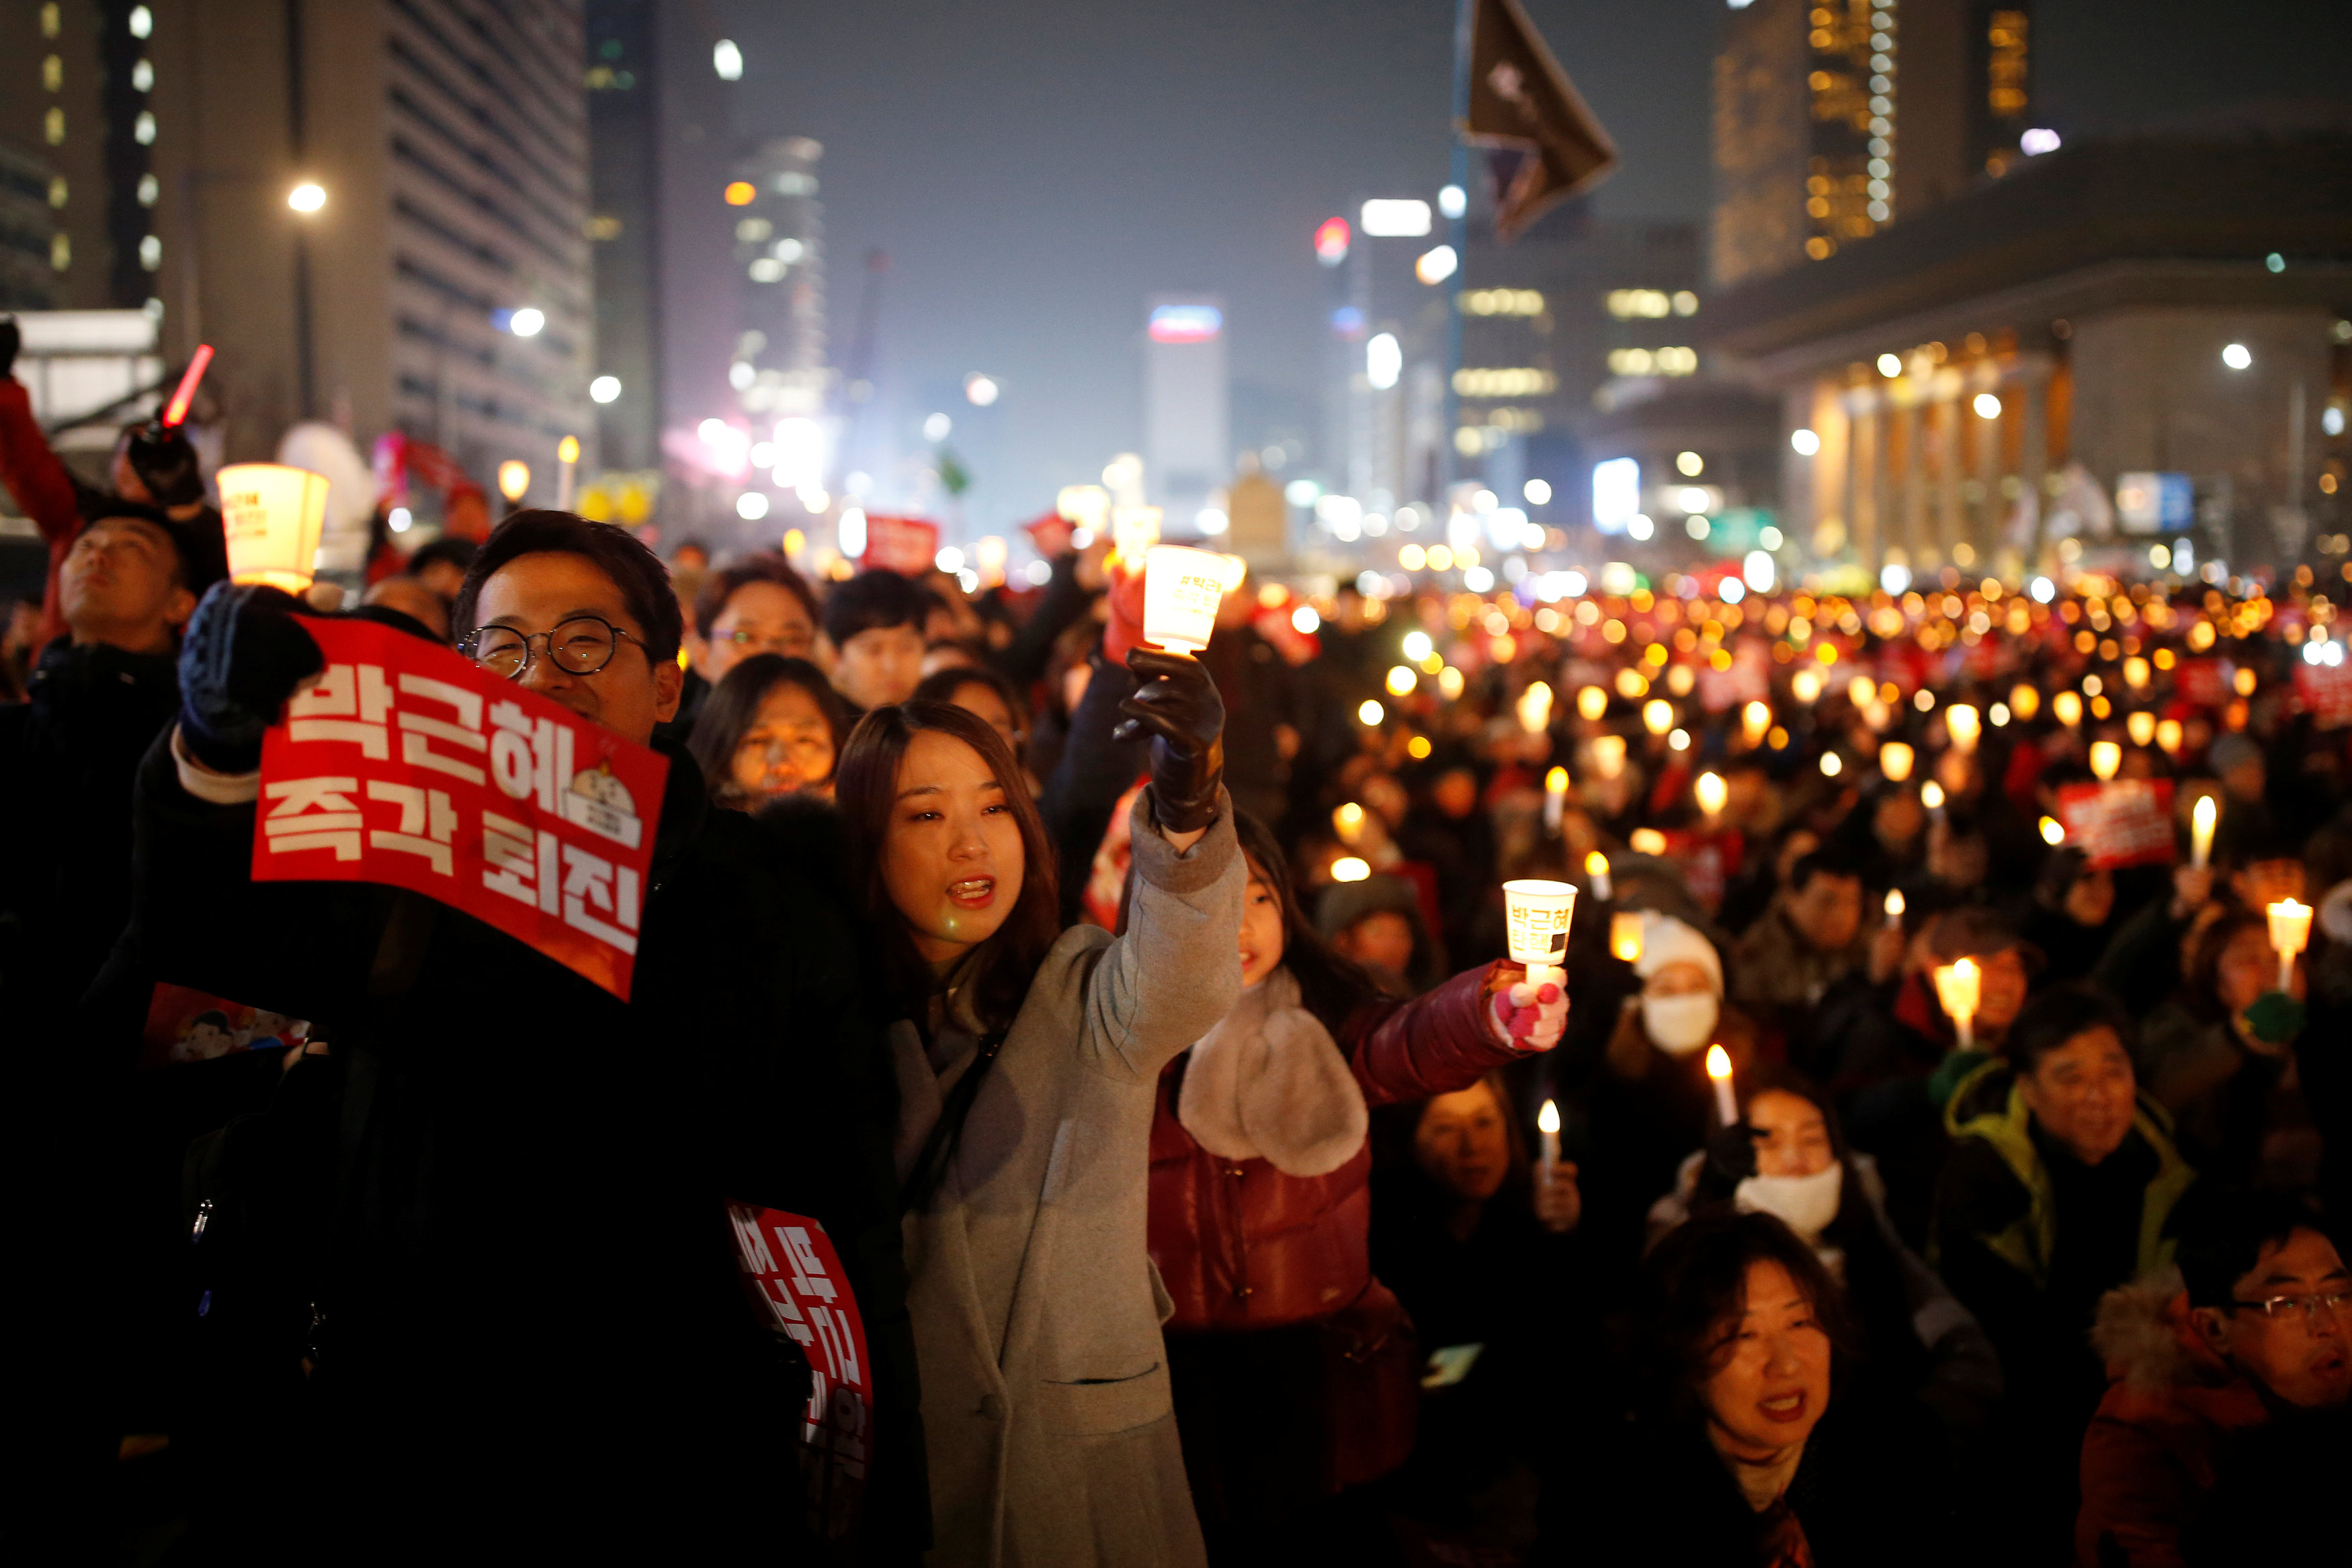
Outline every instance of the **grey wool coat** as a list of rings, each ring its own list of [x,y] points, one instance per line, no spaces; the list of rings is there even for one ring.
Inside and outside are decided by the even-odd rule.
[[[934,1522],[932,1564],[978,1568],[1196,1568],[1205,1561],[1176,1431],[1160,1325],[1171,1306],[1146,1253],[1148,1144],[1160,1069],[1221,1019],[1239,997],[1238,934],[1246,874],[1225,800],[1215,825],[1181,857],[1153,826],[1147,790],[1134,809],[1132,904],[1124,936],[1084,925],[1066,931],[1046,956],[971,1107],[956,1159],[930,1206],[905,1220],[910,1307],[919,1356]],[[891,1040],[903,1100],[898,1145],[905,1161],[940,1115],[942,1085],[911,1022],[900,1022]]]

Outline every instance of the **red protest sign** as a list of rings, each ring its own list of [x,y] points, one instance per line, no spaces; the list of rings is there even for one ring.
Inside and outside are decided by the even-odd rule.
[[[508,932],[627,1000],[668,760],[476,665],[453,651],[371,622],[300,618],[328,661],[324,678],[294,697],[265,736],[251,874],[257,881],[360,881],[416,891]]]
[[[803,1417],[802,1463],[812,1528],[822,1539],[839,1541],[856,1530],[872,1438],[873,1380],[862,1318],[836,1251],[819,1221],[790,1213],[730,1202],[728,1207],[744,1284],[770,1327],[800,1343],[812,1371],[812,1394]]]
[[[2066,785],[2058,791],[2059,816],[2068,841],[2084,849],[2091,867],[2110,869],[2144,864],[2170,864],[2175,857],[2173,821],[2174,784],[2170,779],[2131,779]]]
[[[937,525],[918,519],[870,514],[866,519],[866,548],[860,559],[865,568],[887,570],[912,576],[933,570],[939,550],[940,531]]]
[[[2337,664],[2298,663],[2294,669],[2294,688],[2304,707],[2314,716],[2314,727],[2324,731],[2352,725],[2352,664]]]

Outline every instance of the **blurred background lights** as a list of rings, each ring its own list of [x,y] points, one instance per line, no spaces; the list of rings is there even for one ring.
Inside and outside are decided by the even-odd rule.
[[[1437,205],[1440,214],[1450,220],[1462,217],[1466,213],[1466,193],[1463,187],[1449,183],[1439,191]]]
[[[2032,128],[2023,131],[2019,138],[2019,150],[2026,156],[2035,156],[2057,151],[2062,144],[2062,139],[2056,131],[2044,128]]]
[[[313,213],[320,210],[326,203],[326,194],[322,187],[314,183],[305,182],[295,186],[289,193],[288,204],[290,208],[300,213]]]
[[[1686,476],[1696,477],[1704,472],[1704,458],[1697,452],[1686,450],[1676,454],[1675,465],[1678,472]]]
[[[720,39],[713,47],[713,64],[715,71],[720,79],[730,81],[740,80],[743,74],[744,61],[740,47],[730,39]]]
[[[738,517],[747,521],[755,521],[764,518],[770,510],[770,501],[767,495],[759,491],[745,491],[738,498],[735,507]]]
[[[545,314],[536,308],[525,307],[513,311],[508,327],[514,335],[520,337],[533,337],[542,330],[546,323]]]
[[[1334,216],[1324,221],[1315,231],[1313,244],[1318,263],[1327,267],[1336,267],[1345,260],[1349,246],[1350,230],[1344,217]]]
[[[1441,245],[1426,252],[1415,262],[1415,275],[1423,284],[1434,286],[1452,277],[1458,270],[1458,256],[1451,245]]]
[[[997,400],[1001,390],[998,382],[992,377],[976,372],[966,378],[964,384],[965,396],[973,405],[981,407],[992,406]]]
[[[1972,402],[1972,408],[1979,417],[1988,420],[1998,419],[2001,414],[2002,407],[2000,398],[1991,392],[1977,393]]]
[[[925,419],[922,428],[923,436],[928,441],[935,443],[943,441],[952,431],[952,419],[944,413],[933,413]]]
[[[1432,230],[1432,210],[1429,203],[1416,199],[1372,199],[1363,203],[1360,212],[1360,225],[1365,235],[1376,237],[1419,237],[1427,235]]]
[[[1818,434],[1810,428],[1799,428],[1791,433],[1790,440],[1792,450],[1801,456],[1813,456],[1820,451],[1821,442]]]
[[[1523,497],[1530,504],[1539,506],[1548,504],[1552,498],[1552,487],[1548,482],[1540,478],[1531,478],[1525,483],[1522,488]]]
[[[1888,379],[1894,379],[1902,375],[1903,366],[1901,359],[1891,351],[1878,355],[1875,364],[1881,375]]]
[[[1383,332],[1372,337],[1366,345],[1366,374],[1369,384],[1375,390],[1386,390],[1395,386],[1401,374],[1402,361],[1401,343],[1394,334]]]
[[[609,375],[595,377],[590,383],[589,393],[593,401],[600,404],[610,404],[621,397],[622,384],[618,378]]]
[[[2221,351],[2221,357],[2224,365],[2234,371],[2244,371],[2252,365],[2252,354],[2244,344],[2233,342],[2225,346]]]

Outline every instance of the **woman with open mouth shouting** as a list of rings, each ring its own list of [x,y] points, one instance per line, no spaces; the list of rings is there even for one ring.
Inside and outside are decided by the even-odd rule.
[[[1123,704],[1122,733],[1151,737],[1150,784],[1133,807],[1133,900],[1125,934],[1058,926],[1055,859],[1017,764],[996,730],[962,708],[918,700],[873,711],[848,738],[836,778],[855,876],[877,936],[899,1097],[896,1155],[903,1195],[910,1312],[919,1356],[935,1564],[1200,1564],[1204,1559],[1176,1432],[1160,1325],[1169,1304],[1145,1251],[1147,1150],[1161,1067],[1229,1012],[1242,986],[1235,961],[1245,873],[1222,780],[1223,705],[1206,674],[1193,659],[1139,648],[1128,660],[1143,683]]]

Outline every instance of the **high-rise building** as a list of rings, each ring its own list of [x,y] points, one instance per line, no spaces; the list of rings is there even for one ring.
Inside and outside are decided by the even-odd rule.
[[[1897,220],[1957,197],[1981,177],[2001,175],[2018,162],[2032,108],[2032,22],[2031,0],[1758,0],[1727,15],[1724,42],[1716,62],[1714,139],[1717,188],[1709,269],[1716,284],[1729,285],[1826,257]]]
[[[1154,295],[1148,303],[1145,352],[1145,482],[1150,501],[1165,509],[1171,533],[1187,532],[1233,474],[1224,308],[1223,297],[1197,294]]]
[[[662,145],[660,93],[669,65],[658,12],[650,0],[589,0],[585,12],[586,72],[591,162],[589,218],[595,324],[598,446],[605,467],[636,472],[658,466],[663,413],[660,371],[662,257],[659,198]]]
[[[721,195],[733,213],[734,260],[738,267],[738,336],[729,373],[741,407],[757,428],[783,418],[816,419],[823,412],[827,387],[825,308],[822,211],[816,166],[824,150],[814,140],[799,136],[766,141],[736,164]]]
[[[221,402],[226,456],[268,455],[287,426],[308,416],[338,422],[362,444],[392,429],[442,444],[482,480],[508,457],[530,464],[535,499],[553,498],[558,442],[573,434],[593,445],[587,141],[580,6],[566,0],[295,0],[273,5],[4,0],[0,17],[0,132],[17,186],[46,163],[53,223],[50,305],[145,308],[162,319],[165,358],[178,361],[205,340],[218,352],[208,384]]]

